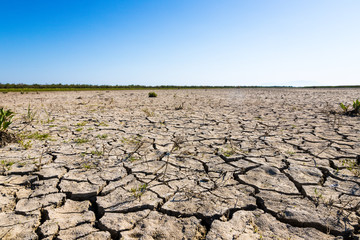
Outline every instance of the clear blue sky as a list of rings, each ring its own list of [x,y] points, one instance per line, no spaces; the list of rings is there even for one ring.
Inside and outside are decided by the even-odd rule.
[[[130,84],[151,85],[341,85],[360,84],[360,0],[180,0],[130,0],[126,1],[114,0],[22,0],[0,0],[0,83],[34,83],[93,84],[126,85]]]

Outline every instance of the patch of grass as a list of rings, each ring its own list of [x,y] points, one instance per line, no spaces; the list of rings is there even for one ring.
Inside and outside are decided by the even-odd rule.
[[[140,160],[140,159],[133,156],[132,155],[129,159],[130,162],[134,162]]]
[[[125,144],[139,144],[142,138],[142,136],[136,135],[138,136],[129,137],[131,138],[122,137],[122,139],[120,141]]]
[[[86,164],[86,163],[82,165],[83,168],[89,170],[95,168],[92,164]]]
[[[229,157],[237,153],[236,152],[231,146],[225,146],[225,148],[221,148],[220,151],[220,153],[226,157]]]
[[[140,199],[143,194],[145,193],[147,186],[147,185],[145,182],[143,185],[142,183],[139,187],[135,188],[131,188],[130,192],[131,191],[135,197]]]
[[[12,165],[16,162],[13,161],[1,160],[0,164],[4,170],[10,170]]]
[[[103,151],[102,151],[94,150],[96,151],[91,151],[91,153],[92,155],[101,156],[103,155]]]
[[[356,160],[349,159],[345,159],[340,162],[342,162],[342,166],[345,166],[347,170],[348,170],[354,174],[355,176],[360,177],[360,167]]]
[[[20,139],[18,142],[23,148],[27,150],[31,148],[32,146],[32,142],[31,140],[25,141],[24,139]]]
[[[78,144],[88,143],[90,141],[88,139],[82,138],[78,138],[73,141]]]
[[[37,114],[35,110],[34,112],[32,108],[31,109],[31,105],[29,102],[26,115],[24,117],[24,121],[27,123],[29,123],[35,120],[36,114]]]
[[[107,134],[103,134],[101,135],[97,135],[96,138],[100,139],[104,139],[108,138],[108,135]]]
[[[23,135],[24,138],[29,139],[41,140],[45,140],[50,138],[50,134],[48,133],[46,133],[42,134],[38,132],[36,132],[32,133]]]
[[[230,149],[231,150],[225,150],[223,153],[223,154],[225,157],[229,157],[235,154],[236,152],[235,151]]]
[[[82,128],[79,128],[75,129],[75,131],[80,132],[84,129]]]
[[[76,125],[80,127],[84,126],[89,122],[85,121],[83,121],[76,124]]]

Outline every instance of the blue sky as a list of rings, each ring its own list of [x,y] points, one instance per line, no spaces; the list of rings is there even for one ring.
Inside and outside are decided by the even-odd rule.
[[[360,85],[360,1],[356,0],[246,0],[146,0],[105,0],[101,1],[89,0],[22,0],[0,0],[0,83],[46,83],[127,85],[131,84],[152,85],[289,85],[297,86],[308,85]]]

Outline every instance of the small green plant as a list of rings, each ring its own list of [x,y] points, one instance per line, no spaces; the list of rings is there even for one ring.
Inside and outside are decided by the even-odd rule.
[[[75,131],[80,132],[84,129],[80,127],[80,128],[75,129]]]
[[[14,164],[14,161],[11,161],[1,160],[0,165],[2,166],[3,170],[10,170],[12,165]]]
[[[122,138],[120,141],[125,144],[139,144],[141,142],[142,136],[138,135],[130,137],[129,138],[123,137]]]
[[[86,143],[90,141],[87,139],[81,138],[77,138],[79,139],[75,139],[74,142],[78,144]]]
[[[139,187],[135,188],[131,188],[130,192],[131,191],[135,197],[140,199],[143,194],[145,193],[147,186],[147,185],[145,182],[143,185],[142,183]]]
[[[359,99],[355,99],[357,100],[353,101],[352,110],[349,109],[350,105],[346,105],[342,103],[340,103],[340,106],[344,112],[344,114],[352,116],[355,115],[360,114],[360,104]]]
[[[153,98],[157,97],[157,94],[154,92],[149,92],[148,95],[149,97]]]
[[[356,176],[360,177],[360,167],[357,162],[357,160],[347,159],[345,159],[340,162],[342,162],[342,166],[345,166],[347,170],[349,170],[351,172]]]
[[[320,200],[324,200],[322,192],[320,191],[316,188],[314,189],[314,193],[315,197],[314,200],[317,206],[320,202]]]
[[[353,110],[357,113],[359,113],[360,111],[360,103],[358,99],[355,101],[353,101]]]
[[[96,151],[91,151],[91,153],[92,155],[101,156],[103,155],[103,151],[102,151],[94,150]]]
[[[6,131],[9,126],[12,122],[12,117],[13,119],[14,113],[10,110],[6,110],[5,112],[4,108],[0,108],[0,131]]]
[[[225,157],[229,157],[235,154],[236,154],[236,152],[232,146],[230,145],[226,145],[225,148],[223,148],[219,149],[220,154],[224,155]]]
[[[89,122],[85,121],[82,121],[82,122],[75,124],[80,127],[84,126]]]
[[[35,118],[37,113],[35,112],[37,111],[33,111],[31,107],[31,104],[29,103],[27,108],[27,112],[25,116],[24,115],[24,119],[25,123],[32,123],[30,122],[34,121]]]
[[[97,135],[96,138],[103,139],[109,138],[108,137],[108,135],[107,134],[103,134],[101,135]]]
[[[42,134],[38,132],[33,132],[35,133],[31,133],[27,135],[25,135],[22,137],[29,139],[41,140],[45,140],[49,138],[51,136],[49,135],[51,134],[47,133]]]
[[[130,162],[135,162],[136,161],[140,159],[133,156],[132,155],[129,159]]]
[[[90,164],[86,164],[86,163],[82,165],[82,167],[88,170],[92,169],[93,167],[94,169],[94,166]]]
[[[24,139],[20,139],[19,142],[19,143],[23,148],[27,150],[31,148],[32,146],[32,142],[31,140],[25,141]]]
[[[340,103],[340,107],[342,108],[345,113],[348,112],[348,109],[350,105],[345,105],[342,103]]]

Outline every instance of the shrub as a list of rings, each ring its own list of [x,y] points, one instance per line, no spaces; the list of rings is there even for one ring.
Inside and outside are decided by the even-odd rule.
[[[148,95],[150,97],[154,97],[152,98],[157,97],[157,94],[154,92],[149,92]]]

